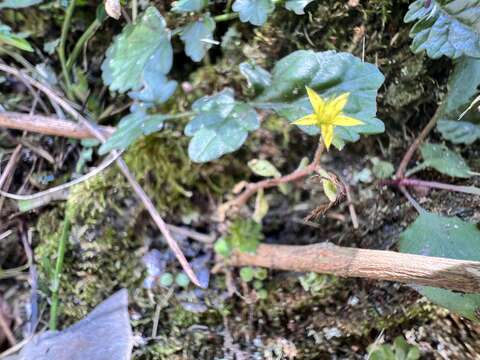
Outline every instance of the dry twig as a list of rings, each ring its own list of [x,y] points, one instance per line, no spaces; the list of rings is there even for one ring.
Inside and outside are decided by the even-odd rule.
[[[344,247],[340,247],[329,243],[321,243],[307,246],[296,246],[261,244],[257,247],[256,254],[235,252],[229,260],[229,264],[235,266],[256,266],[282,270],[304,272],[309,271],[345,277],[356,277],[383,280],[395,281],[409,284],[431,286],[469,293],[478,293],[480,288],[480,262],[408,254],[382,250],[370,250]]]
[[[47,135],[60,136],[79,139],[94,138],[89,130],[84,125],[73,123],[73,122],[49,116],[34,115],[12,112],[0,112],[0,127],[21,130],[40,133]],[[116,130],[113,127],[99,126],[99,129],[108,137]]]

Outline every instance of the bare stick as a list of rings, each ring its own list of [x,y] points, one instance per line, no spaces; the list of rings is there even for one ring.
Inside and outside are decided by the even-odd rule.
[[[0,177],[0,190],[2,189],[6,181],[11,174],[17,161],[21,151],[22,145],[17,145],[17,146],[11,156],[5,168],[1,174]]]
[[[408,254],[379,250],[370,250],[342,247],[327,243],[304,246],[272,245],[264,244],[259,245],[255,254],[243,253],[235,253],[229,261],[232,266],[256,266],[289,271],[325,273],[345,277],[355,277],[393,281],[410,284],[431,286],[469,293],[477,293],[480,289],[480,262]]]
[[[127,179],[133,189],[142,202],[167,242],[185,272],[196,286],[203,287],[184,255],[182,251],[175,240],[172,236],[166,224],[156,209],[153,203],[129,170],[128,167],[120,156],[116,162],[121,171]],[[45,93],[56,102],[68,113],[90,131],[90,133],[102,142],[106,142],[106,136],[97,126],[84,117],[66,100],[59,94],[47,86],[24,74],[18,70],[7,65],[0,64],[0,70],[18,76],[22,76],[30,82],[34,86]],[[114,156],[119,153],[116,151],[111,151]]]
[[[11,182],[11,175],[12,175],[14,171],[21,152],[22,146],[20,143],[15,149],[10,158],[5,168],[1,174],[0,177],[0,192],[4,187],[7,191],[9,187]],[[4,203],[4,198],[0,198],[0,214]]]
[[[0,127],[35,132],[47,135],[60,136],[79,139],[94,138],[89,130],[85,126],[69,121],[59,119],[54,117],[37,115],[33,115],[11,112],[0,112]],[[115,128],[109,127],[99,126],[102,132],[108,137],[115,131]]]

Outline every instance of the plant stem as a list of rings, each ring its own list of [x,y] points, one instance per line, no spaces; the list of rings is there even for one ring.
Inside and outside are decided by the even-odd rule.
[[[382,181],[381,184],[403,187],[422,187],[440,189],[454,192],[458,192],[476,195],[480,195],[480,189],[476,187],[472,186],[462,186],[443,183],[431,181],[426,181],[418,179],[403,178],[405,179],[390,180]]]
[[[57,257],[54,275],[52,280],[51,289],[52,293],[51,295],[51,299],[50,318],[49,327],[52,331],[56,330],[57,323],[59,296],[60,282],[64,259],[65,252],[67,241],[70,231],[70,226],[71,224],[68,209],[65,213],[65,217],[62,230],[59,241],[57,253]]]
[[[416,173],[422,170],[423,170],[428,167],[428,165],[424,163],[421,163],[417,165],[409,170],[405,172],[405,178],[407,178]]]
[[[218,15],[213,18],[216,23],[220,22],[227,21],[238,18],[238,13],[225,13],[227,14]]]
[[[314,159],[309,165],[304,168],[278,178],[272,178],[253,183],[248,183],[242,192],[234,198],[219,206],[218,213],[222,219],[229,209],[240,210],[254,194],[261,189],[265,189],[292,182],[297,181],[313,173],[319,166],[324,149],[324,145],[320,142],[315,152]]]
[[[132,22],[134,23],[136,20],[138,13],[138,1],[136,0],[132,0]]]
[[[401,179],[405,177],[404,175],[407,167],[409,163],[415,152],[430,132],[435,126],[439,119],[444,106],[442,103],[437,109],[433,116],[418,136],[410,146],[404,155],[399,165],[395,175],[396,179]]]
[[[62,27],[60,42],[58,49],[58,53],[66,88],[66,93],[70,100],[73,100],[73,94],[71,88],[71,83],[67,67],[65,53],[66,42],[71,21],[75,6],[75,0],[71,0],[67,8],[64,21]]]
[[[80,54],[83,47],[93,36],[100,27],[102,23],[96,18],[89,26],[79,39],[76,44],[66,63],[67,72],[70,72],[75,62]]]

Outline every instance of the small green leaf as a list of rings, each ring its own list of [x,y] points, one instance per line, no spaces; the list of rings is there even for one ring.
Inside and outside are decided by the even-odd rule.
[[[271,77],[270,73],[261,67],[255,64],[249,63],[244,62],[239,65],[240,72],[247,80],[249,87],[253,87],[257,93],[258,92],[262,91],[271,84]]]
[[[263,282],[259,280],[254,280],[253,283],[253,287],[255,290],[259,290],[263,288]]]
[[[285,8],[293,12],[298,15],[302,15],[305,14],[304,8],[309,4],[315,0],[287,0],[285,4]]]
[[[12,8],[16,9],[28,7],[39,4],[43,2],[43,0],[5,0],[0,2],[0,9],[5,8]]]
[[[266,289],[259,289],[257,292],[257,294],[258,298],[262,300],[266,300],[268,297],[268,293]]]
[[[160,285],[164,287],[170,287],[173,283],[174,279],[172,274],[168,272],[162,274],[159,280]]]
[[[132,99],[139,101],[143,103],[143,108],[147,108],[154,105],[156,103],[162,103],[168,100],[173,94],[177,86],[177,82],[172,80],[168,80],[165,75],[157,71],[153,71],[149,69],[145,69],[142,89],[138,91],[133,91],[128,94]]]
[[[131,113],[123,118],[120,122],[114,134],[103,144],[101,146],[99,150],[99,154],[103,155],[115,149],[125,149],[143,135],[147,135],[159,131],[163,128],[163,122],[170,117],[162,114],[148,115],[143,112],[139,111],[137,112]]]
[[[410,32],[410,36],[413,40],[411,48],[414,53],[418,53],[425,50],[428,56],[434,59],[439,58],[444,55],[455,59],[463,56],[476,57],[480,57],[480,18],[478,14],[480,10],[480,0],[432,0],[427,3],[425,0],[417,0],[410,4],[409,10],[405,16],[404,22],[411,22],[416,21]]]
[[[381,179],[387,179],[391,177],[393,175],[394,171],[394,167],[392,163],[385,161],[381,160],[375,157],[370,160],[373,164],[372,171],[376,178]]]
[[[190,284],[190,280],[186,273],[184,273],[183,271],[176,275],[175,281],[178,286],[185,288]]]
[[[240,275],[241,279],[245,282],[249,282],[253,280],[254,275],[254,271],[253,268],[249,267],[244,267],[240,269]]]
[[[274,177],[276,178],[281,177],[281,173],[276,169],[276,167],[267,160],[257,159],[253,159],[248,162],[248,164],[249,168],[257,175],[264,177]]]
[[[215,28],[215,21],[210,16],[206,15],[200,20],[190,23],[182,29],[180,37],[185,45],[185,53],[194,61],[198,62],[202,60],[208,50],[212,47],[213,41],[213,32]]]
[[[334,145],[338,146],[342,141],[357,141],[361,133],[370,134],[380,133],[384,131],[384,123],[376,118],[376,100],[377,92],[384,80],[383,76],[375,65],[366,63],[348,53],[337,53],[333,51],[320,52],[316,53],[310,50],[300,50],[294,52],[277,62],[273,69],[271,86],[265,89],[255,101],[264,104],[262,107],[274,110],[280,115],[292,121],[313,112],[311,105],[306,94],[305,86],[312,88],[323,97],[327,98],[349,92],[349,99],[344,111],[346,115],[353,117],[362,121],[365,125],[350,127],[335,127]],[[300,128],[310,134],[315,136],[319,133],[318,128],[310,126]]]
[[[431,144],[427,143],[421,146],[421,152],[424,162],[424,167],[432,167],[443,174],[455,177],[468,178],[472,175],[469,167],[461,156],[450,150],[445,145],[437,144]]]
[[[43,50],[48,54],[50,55],[54,54],[58,45],[60,41],[60,38],[58,38],[51,41],[45,42],[43,46]]]
[[[473,106],[470,111],[468,109],[479,92],[478,89],[480,85],[480,59],[464,57],[456,61],[454,69],[449,78],[448,85],[448,92],[441,108],[437,128],[445,139],[455,143],[471,144],[480,137],[480,113],[477,106]],[[461,120],[458,119],[462,116]]]
[[[254,253],[260,241],[263,237],[261,224],[255,222],[251,220],[235,220],[231,225],[229,229],[229,234],[225,238],[231,248],[238,250],[242,252]]]
[[[480,231],[475,224],[465,222],[455,217],[444,217],[434,214],[426,212],[422,212],[416,220],[401,234],[399,248],[401,252],[438,257],[466,260],[480,261]],[[480,307],[480,294],[466,294],[430,287],[418,286],[418,291],[433,302],[445,307],[466,317],[472,320],[480,320],[477,314]]]
[[[334,202],[337,198],[337,189],[334,183],[331,181],[327,179],[323,179],[322,181],[324,193],[326,195],[330,202]]]
[[[28,42],[28,41],[18,35],[12,33],[10,27],[4,24],[0,23],[0,44],[4,43],[26,51],[33,52],[33,48],[31,46]]]
[[[235,0],[232,7],[232,11],[239,13],[240,20],[243,22],[249,22],[254,25],[259,26],[263,25],[266,21],[269,14],[273,12],[274,8],[274,3],[270,0]]]
[[[214,245],[214,249],[216,253],[226,258],[227,257],[231,254],[232,250],[232,248],[229,243],[225,238],[221,238],[217,240]]]
[[[267,269],[263,268],[256,268],[255,270],[254,277],[259,280],[264,280],[268,277],[268,273]]]
[[[260,223],[261,223],[262,219],[265,217],[268,212],[269,208],[269,204],[264,194],[264,190],[260,189],[257,193],[256,197],[254,214],[253,214],[252,218],[255,222]]]
[[[121,34],[117,36],[107,51],[106,58],[102,65],[102,77],[105,84],[109,86],[110,90],[115,91],[124,92],[130,90],[139,90],[145,77],[144,71],[147,69],[151,72],[157,72],[163,74],[167,74],[170,70],[172,66],[173,56],[173,52],[170,40],[171,35],[164,19],[155,7],[149,7],[136,23],[125,26]]]
[[[180,1],[175,1],[173,4],[172,11],[177,13],[196,12],[197,12],[203,9],[208,4],[208,0],[178,0]]]
[[[260,123],[257,112],[250,106],[244,103],[236,102],[233,97],[233,91],[230,89],[224,89],[223,91],[214,95],[201,98],[192,105],[192,108],[197,114],[185,128],[185,134],[193,137],[189,145],[189,155],[192,160],[196,162],[207,162],[218,158],[223,155],[237,150],[245,141],[249,132],[258,129]]]

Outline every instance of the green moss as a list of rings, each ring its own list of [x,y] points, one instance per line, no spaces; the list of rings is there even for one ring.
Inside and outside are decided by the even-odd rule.
[[[141,255],[142,239],[134,230],[139,207],[129,205],[135,200],[129,198],[125,182],[118,178],[114,171],[107,172],[72,188],[66,205],[72,221],[72,226],[69,238],[61,280],[60,297],[60,313],[63,325],[76,321],[86,315],[91,309],[120,287],[133,289],[139,286],[142,275]],[[64,216],[60,210],[56,209],[41,217],[36,225],[40,241],[35,250],[37,260],[40,264],[40,281],[44,288],[48,288],[51,277],[50,269],[56,255],[61,220]],[[116,187],[111,185],[115,181]],[[49,259],[49,264],[44,260]]]

